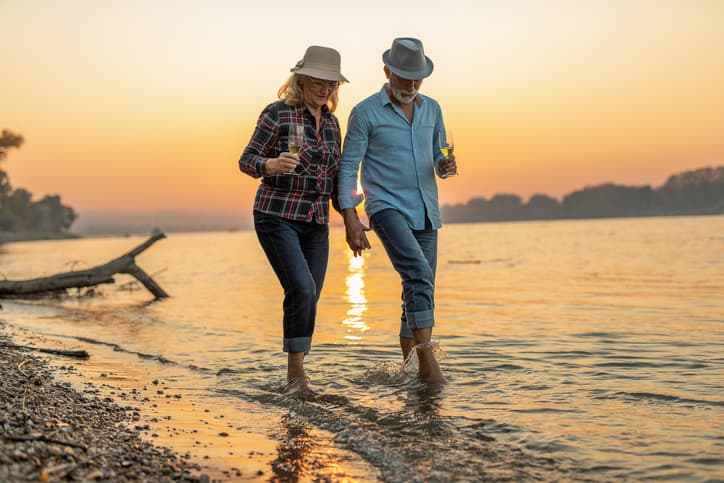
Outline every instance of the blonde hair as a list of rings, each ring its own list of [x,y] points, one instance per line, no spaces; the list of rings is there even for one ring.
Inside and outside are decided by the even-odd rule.
[[[293,73],[281,86],[278,91],[278,99],[284,99],[286,104],[292,106],[298,106],[304,103],[303,89],[298,80],[303,76]],[[330,112],[335,112],[338,102],[338,89],[335,89],[330,95],[326,104]]]

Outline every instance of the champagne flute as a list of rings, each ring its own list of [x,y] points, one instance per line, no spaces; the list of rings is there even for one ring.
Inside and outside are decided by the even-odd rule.
[[[439,136],[439,141],[441,153],[447,158],[454,153],[454,140],[453,133],[451,129],[446,129],[445,135],[441,130]],[[457,168],[454,172],[445,173],[440,176],[444,179],[451,176],[458,176]]]
[[[288,142],[289,152],[296,154],[300,152],[304,137],[303,129],[303,125],[292,122],[289,127]]]
[[[289,127],[288,140],[288,148],[290,153],[297,154],[301,151],[301,148],[304,142],[304,125],[292,122]],[[287,172],[289,174],[296,174],[295,168]]]

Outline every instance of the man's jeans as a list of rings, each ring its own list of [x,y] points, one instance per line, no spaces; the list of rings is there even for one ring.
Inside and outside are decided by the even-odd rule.
[[[402,280],[402,309],[400,337],[412,338],[412,329],[428,328],[434,326],[434,290],[437,256],[437,230],[414,230],[409,227],[404,217],[394,209],[386,209],[372,215],[370,220],[373,228],[384,247],[392,263]]]
[[[254,211],[254,224],[257,236],[264,251],[284,290],[283,312],[284,352],[309,352],[315,323],[317,305],[321,292],[327,268],[329,249],[329,225],[294,221]]]

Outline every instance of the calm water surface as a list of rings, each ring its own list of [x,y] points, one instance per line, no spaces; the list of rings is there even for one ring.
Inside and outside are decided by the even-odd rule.
[[[161,434],[162,442],[206,452],[216,464],[239,467],[247,449],[267,456],[270,470],[261,478],[423,480],[660,480],[693,481],[724,480],[724,217],[693,217],[447,225],[441,230],[435,338],[439,342],[449,386],[439,392],[429,391],[409,376],[396,376],[401,363],[397,341],[400,301],[400,284],[374,234],[372,251],[357,259],[350,256],[341,227],[331,229],[331,255],[312,351],[306,360],[315,393],[307,402],[278,395],[285,378],[286,359],[281,350],[281,290],[252,232],[172,234],[143,253],[137,261],[173,297],[156,303],[144,290],[120,290],[129,279],[118,276],[116,284],[103,287],[101,295],[51,303],[4,302],[3,316],[20,332],[42,336],[66,347],[87,348],[93,355],[81,370],[106,376],[109,387],[132,391],[161,387],[154,400],[161,410],[167,405],[179,427],[195,432],[193,438]],[[133,248],[146,237],[19,243],[0,248],[0,273],[10,279],[30,278],[100,264]],[[223,443],[213,442],[220,429],[229,434]]]

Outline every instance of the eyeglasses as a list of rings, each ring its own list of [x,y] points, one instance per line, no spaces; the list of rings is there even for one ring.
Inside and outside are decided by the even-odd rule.
[[[321,91],[327,89],[331,91],[335,91],[339,86],[341,82],[335,81],[324,81],[319,79],[313,78],[309,78],[315,88]]]

